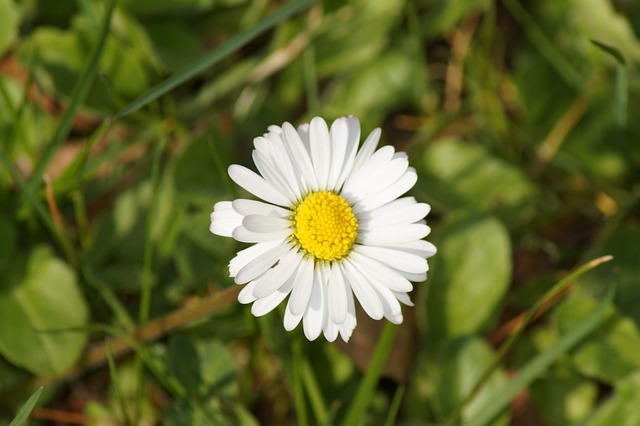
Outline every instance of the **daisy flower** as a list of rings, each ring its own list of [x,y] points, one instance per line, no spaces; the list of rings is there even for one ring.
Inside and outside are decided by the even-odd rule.
[[[215,203],[211,219],[210,232],[253,245],[241,251],[230,261],[229,270],[236,283],[245,285],[237,299],[244,304],[252,303],[251,311],[254,316],[265,315],[288,298],[284,318],[284,329],[291,331],[302,321],[305,337],[314,341],[322,331],[327,340],[334,341],[339,333],[344,341],[348,341],[356,325],[355,298],[372,319],[385,318],[398,325],[403,319],[400,303],[412,306],[408,293],[412,290],[412,283],[426,280],[428,267],[426,259],[436,253],[436,246],[422,239],[431,232],[424,219],[431,207],[427,204],[418,202],[412,197],[402,197],[417,181],[416,170],[409,166],[406,152],[396,152],[391,145],[377,149],[381,131],[377,128],[368,136],[359,150],[360,124],[355,116],[336,119],[329,129],[325,121],[318,117],[296,128],[286,122],[281,126],[269,126],[268,133],[254,139],[253,161],[259,173],[239,165],[231,165],[227,171],[234,182],[262,201],[243,199]]]

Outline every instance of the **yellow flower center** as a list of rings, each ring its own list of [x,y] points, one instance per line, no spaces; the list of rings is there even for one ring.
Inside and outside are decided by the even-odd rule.
[[[294,217],[295,227],[294,236],[302,247],[318,259],[329,261],[340,259],[348,254],[356,238],[358,224],[350,206],[341,196],[329,191],[320,191],[309,195],[296,207]]]

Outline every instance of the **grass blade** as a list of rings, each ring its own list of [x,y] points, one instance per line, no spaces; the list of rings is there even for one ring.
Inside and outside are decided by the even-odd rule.
[[[304,394],[304,387],[302,375],[303,373],[303,366],[301,343],[299,339],[298,339],[293,342],[293,378],[292,376],[293,386],[294,401],[296,412],[296,420],[298,425],[303,426],[308,426],[308,417]]]
[[[624,56],[616,49],[603,43],[593,40],[589,40],[598,48],[612,57],[617,61],[615,85],[615,108],[616,122],[619,128],[623,128],[626,127],[627,121],[627,115],[629,92],[629,84],[628,73]]]
[[[571,87],[577,91],[581,90],[584,84],[584,78],[575,67],[549,38],[540,26],[535,20],[525,9],[518,0],[503,0],[503,3],[512,15],[525,30],[528,37],[564,81]]]
[[[591,260],[575,270],[561,280],[542,296],[525,314],[522,320],[518,324],[513,333],[500,347],[493,362],[482,375],[466,397],[453,412],[446,424],[454,424],[461,414],[465,406],[475,397],[486,381],[490,378],[494,371],[500,364],[506,355],[513,347],[519,339],[523,332],[545,306],[549,306],[552,301],[558,301],[560,296],[564,293],[577,278],[592,269],[603,263],[610,261],[613,257],[608,255]]]
[[[610,307],[615,291],[615,287],[611,286],[603,300],[593,312],[589,315],[576,327],[560,339],[551,347],[536,357],[523,368],[517,376],[496,395],[489,399],[491,403],[479,410],[480,415],[464,426],[483,426],[490,423],[497,415],[507,408],[514,397],[537,378],[559,357],[566,353],[600,325],[606,311]]]
[[[316,424],[326,424],[329,417],[327,407],[323,396],[309,361],[305,358],[302,362],[302,380],[312,409],[316,419]]]
[[[41,387],[32,394],[19,411],[16,416],[13,420],[8,426],[20,426],[24,424],[27,420],[30,414],[38,400],[44,388]]]
[[[240,32],[233,36],[223,44],[206,54],[182,71],[173,75],[151,89],[136,99],[123,109],[116,114],[115,119],[125,116],[137,110],[170,91],[174,88],[202,72],[242,47],[252,39],[276,25],[302,9],[307,7],[313,3],[313,0],[296,0],[287,4],[252,27]]]
[[[346,416],[342,424],[348,426],[361,424],[364,415],[367,408],[372,400],[376,387],[384,366],[394,342],[398,327],[390,322],[386,322],[368,367],[367,371],[360,384],[354,399],[350,406]]]
[[[111,19],[115,6],[116,0],[110,0],[107,4],[98,40],[91,53],[88,60],[79,76],[71,94],[69,105],[63,116],[51,142],[47,147],[41,160],[37,165],[27,185],[25,197],[33,193],[40,182],[43,173],[58,147],[67,137],[70,131],[75,114],[86,98],[97,73],[98,64],[104,48],[109,31]]]

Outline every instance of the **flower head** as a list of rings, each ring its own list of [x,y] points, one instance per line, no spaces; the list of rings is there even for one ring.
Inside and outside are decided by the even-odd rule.
[[[420,282],[426,279],[428,267],[426,259],[436,253],[436,246],[422,239],[431,232],[424,219],[430,209],[429,205],[417,202],[413,197],[400,197],[416,184],[416,171],[408,165],[407,155],[388,145],[376,150],[380,137],[380,129],[374,129],[358,151],[361,127],[357,118],[351,116],[336,119],[329,129],[323,119],[318,117],[296,129],[289,123],[270,127],[265,135],[254,139],[253,159],[259,174],[239,165],[231,165],[228,171],[232,181],[265,202],[246,199],[219,202],[214,205],[210,229],[215,234],[254,244],[238,253],[229,263],[230,274],[237,284],[245,284],[238,298],[241,303],[252,303],[252,313],[259,317],[271,311],[288,297],[284,320],[285,329],[292,330],[302,321],[306,337],[313,341],[322,331],[329,342],[335,340],[338,334],[347,342],[356,326],[354,295],[366,313],[374,319],[386,318],[397,325],[403,321],[400,303],[412,305],[408,294],[412,289],[411,281]]]

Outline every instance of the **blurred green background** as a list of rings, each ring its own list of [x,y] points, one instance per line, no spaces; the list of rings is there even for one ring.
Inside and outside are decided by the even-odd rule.
[[[46,386],[31,414],[31,424],[274,424],[341,424],[356,400],[367,404],[362,424],[640,425],[640,3],[636,0],[389,0],[375,1],[117,0],[0,0],[0,424],[8,424],[38,386]],[[362,315],[350,344],[305,341],[300,330],[284,332],[280,309],[258,320],[235,301],[226,263],[242,245],[208,233],[212,204],[239,195],[225,174],[229,163],[251,165],[252,140],[272,124],[308,122],[316,114],[330,120],[350,113],[359,117],[364,135],[381,126],[383,142],[408,152],[420,178],[410,194],[433,206],[428,221],[439,252],[430,262],[429,280],[414,286],[415,308],[408,308],[381,380],[370,397],[355,397],[382,326]],[[205,316],[165,330],[121,357],[109,337],[124,337],[138,325],[221,297]],[[544,299],[546,312],[525,330],[466,405],[460,406],[514,329],[509,321]],[[611,254],[615,259],[580,277],[556,299],[540,298],[570,270],[596,257]],[[610,304],[604,295],[614,286],[615,296]]]

